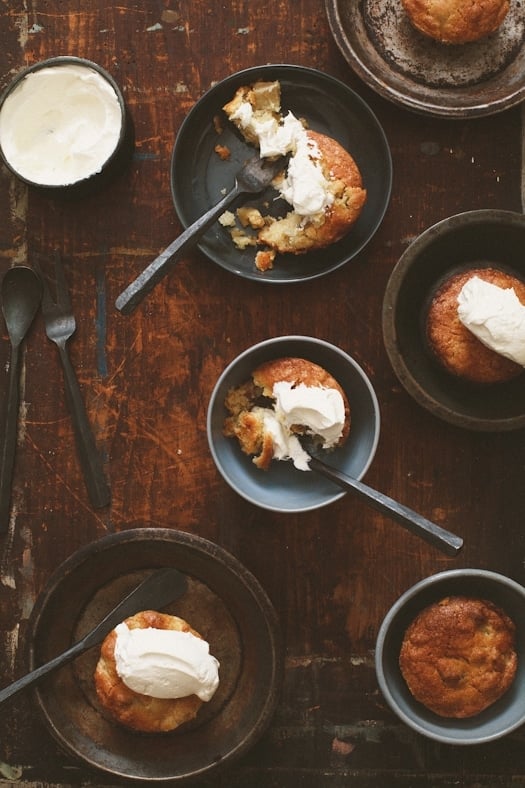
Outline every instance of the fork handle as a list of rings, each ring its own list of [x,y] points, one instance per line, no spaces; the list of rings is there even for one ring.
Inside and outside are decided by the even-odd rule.
[[[195,245],[202,235],[237,197],[244,193],[243,189],[237,184],[214,206],[193,223],[151,262],[139,275],[117,298],[115,304],[116,308],[124,314],[130,314],[142,300],[164,276],[176,259],[188,249]]]
[[[96,508],[103,508],[109,504],[111,496],[109,487],[103,471],[102,464],[95,442],[76,375],[65,346],[58,345],[64,372],[65,391],[71,413],[79,457],[83,472],[86,486],[92,505]]]

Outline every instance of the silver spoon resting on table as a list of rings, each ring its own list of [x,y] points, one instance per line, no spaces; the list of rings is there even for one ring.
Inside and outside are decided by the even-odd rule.
[[[342,488],[353,492],[366,501],[374,508],[398,522],[409,531],[423,539],[446,554],[453,556],[459,552],[463,545],[463,539],[436,524],[414,511],[384,494],[353,478],[319,459],[317,450],[307,436],[298,436],[304,449],[310,456],[309,466],[311,470],[324,476]]]
[[[124,314],[130,314],[142,300],[164,276],[177,258],[194,245],[205,232],[236,199],[244,194],[258,194],[268,187],[273,179],[283,167],[284,157],[275,160],[271,160],[255,157],[246,162],[236,176],[234,187],[214,206],[192,224],[148,265],[144,270],[117,298],[115,304],[116,308]]]
[[[63,653],[35,669],[0,691],[0,704],[58,668],[70,662],[75,658],[92,647],[101,643],[109,632],[126,618],[146,609],[160,609],[184,594],[187,588],[187,578],[174,568],[165,568],[156,571],[151,574],[136,587],[119,603],[89,632],[79,641]]]

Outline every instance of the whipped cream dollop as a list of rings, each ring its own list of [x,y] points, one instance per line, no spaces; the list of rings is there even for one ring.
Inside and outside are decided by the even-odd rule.
[[[274,460],[292,460],[298,470],[309,470],[310,455],[304,450],[299,440],[292,430],[293,426],[300,426],[302,431],[318,438],[323,449],[333,448],[341,438],[345,423],[345,404],[340,392],[335,389],[307,386],[303,384],[295,385],[282,381],[274,384],[272,395],[274,399],[274,408],[257,408],[264,420],[264,429],[272,436]]]
[[[194,694],[204,701],[209,701],[213,696],[219,684],[219,661],[209,653],[209,643],[188,632],[150,628],[137,628],[129,629],[124,621],[115,628],[117,635],[114,653],[117,673],[125,684],[133,691],[156,698],[181,698]]]
[[[243,101],[229,118],[238,124],[249,136],[258,140],[261,158],[290,155],[286,175],[278,190],[282,196],[293,208],[295,212],[304,217],[313,216],[323,211],[332,204],[334,199],[320,164],[320,152],[318,146],[308,136],[303,124],[290,111],[285,117],[276,117],[272,114],[254,110],[249,101]]]
[[[474,276],[466,282],[458,296],[458,317],[465,327],[470,331],[485,345],[499,354],[508,358],[520,365],[525,367],[525,307],[519,300],[513,288],[502,288]]]
[[[72,64],[62,64],[42,68],[26,75],[6,98],[0,111],[0,145],[7,161],[20,176],[34,183],[45,186],[67,186],[98,173],[117,148],[123,123],[122,111],[115,89],[99,72],[87,66]]]

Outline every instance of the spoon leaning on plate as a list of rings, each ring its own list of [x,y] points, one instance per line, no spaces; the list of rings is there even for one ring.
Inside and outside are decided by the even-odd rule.
[[[297,435],[306,452],[310,455],[309,467],[313,471],[320,474],[329,479],[344,489],[353,492],[366,501],[374,508],[398,522],[408,530],[449,555],[454,556],[460,551],[463,545],[463,539],[441,527],[404,505],[333,467],[317,457],[319,451],[308,436]]]
[[[236,176],[234,187],[214,206],[192,224],[149,264],[144,270],[117,298],[115,304],[116,308],[124,314],[130,314],[140,302],[166,274],[171,266],[182,253],[196,244],[201,236],[236,199],[244,194],[256,194],[263,191],[284,166],[284,157],[273,160],[265,159],[255,156],[246,162]]]
[[[144,609],[155,608],[161,608],[183,595],[187,588],[187,578],[174,568],[166,568],[155,571],[151,574],[136,587],[119,603],[89,632],[78,642],[61,654],[27,674],[0,691],[0,704],[58,668],[66,664],[90,648],[102,642],[106,636],[122,621],[128,617]]]

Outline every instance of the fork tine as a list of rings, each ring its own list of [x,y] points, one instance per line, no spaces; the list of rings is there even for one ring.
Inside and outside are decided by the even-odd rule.
[[[56,285],[57,302],[61,307],[69,309],[71,308],[71,302],[68,288],[66,280],[62,258],[60,253],[57,249],[55,252],[55,263]]]

